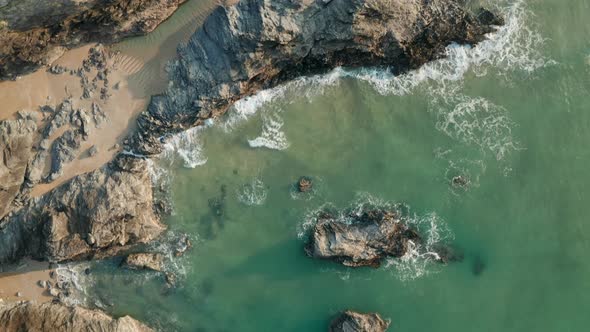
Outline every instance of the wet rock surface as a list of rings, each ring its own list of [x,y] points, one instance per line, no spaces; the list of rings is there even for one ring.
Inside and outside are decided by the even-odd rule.
[[[338,315],[331,323],[329,328],[329,332],[386,332],[391,322],[387,320],[382,319],[380,315],[376,313],[369,313],[365,314],[347,310]]]
[[[164,267],[164,256],[159,253],[135,253],[127,256],[122,263],[122,266],[131,269],[144,270],[163,271]]]
[[[27,165],[32,154],[31,150],[33,143],[33,135],[37,128],[35,122],[31,119],[20,119],[0,122],[0,219],[6,215],[13,207],[14,200],[17,198],[27,170]],[[22,202],[16,202],[18,206]]]
[[[387,257],[402,257],[408,250],[411,242],[421,242],[418,232],[399,220],[399,212],[393,210],[377,209],[349,213],[347,220],[341,220],[329,212],[323,212],[318,214],[316,222],[310,236],[309,241],[305,248],[307,255],[313,258],[333,260],[346,266],[355,267],[368,266],[379,267],[383,259]]]
[[[0,230],[0,263],[14,261],[27,256],[40,260],[57,261],[64,261],[95,256],[111,256],[131,246],[152,241],[164,231],[165,227],[160,221],[160,217],[154,212],[151,179],[145,171],[147,167],[145,160],[127,155],[119,155],[110,163],[90,173],[78,176],[28,204],[3,221],[3,226]]]
[[[138,119],[138,128],[130,141],[130,149],[140,154],[151,155],[161,152],[161,137],[203,124],[206,119],[223,114],[235,101],[263,89],[267,89],[300,76],[325,72],[337,66],[351,67],[374,66],[393,68],[398,72],[417,67],[427,62],[444,56],[445,47],[451,43],[474,44],[484,39],[485,34],[494,30],[495,15],[490,12],[478,16],[465,10],[460,0],[412,0],[402,1],[378,0],[286,1],[242,0],[236,5],[219,8],[212,13],[201,28],[193,35],[188,43],[178,48],[178,59],[169,65],[170,86],[164,95],[153,96],[147,111],[143,112]]]
[[[67,49],[87,42],[115,42],[125,37],[144,34],[153,30],[160,23],[172,14],[184,0],[80,0],[76,1],[66,0],[40,1],[34,0],[5,0],[0,9],[0,80],[13,79],[19,75],[32,71],[43,65],[48,65],[60,56]],[[66,70],[60,67],[50,67],[50,73],[63,74]]]
[[[29,302],[8,304],[0,302],[0,330],[9,332],[12,331],[29,331],[62,332],[96,331],[109,332],[149,332],[153,331],[152,329],[129,316],[125,316],[120,318],[114,318],[99,310],[91,310],[78,307],[70,307],[60,304],[48,303],[40,304]]]

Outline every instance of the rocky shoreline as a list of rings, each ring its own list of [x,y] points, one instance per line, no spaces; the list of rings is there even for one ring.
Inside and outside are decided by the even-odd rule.
[[[242,0],[235,5],[217,8],[188,43],[178,48],[178,59],[169,64],[170,84],[165,94],[153,96],[147,110],[140,114],[136,128],[126,140],[124,150],[105,166],[86,174],[80,175],[38,198],[30,199],[26,183],[30,180],[35,161],[31,136],[37,130],[35,120],[23,115],[20,120],[0,122],[0,151],[4,155],[0,167],[0,179],[7,179],[0,189],[0,197],[7,197],[0,205],[0,263],[12,262],[27,257],[54,262],[109,257],[157,239],[167,228],[161,221],[164,209],[157,200],[149,169],[149,158],[161,153],[166,138],[223,114],[237,101],[261,90],[271,88],[300,76],[327,72],[336,67],[377,66],[401,73],[443,56],[445,47],[451,43],[474,44],[484,39],[502,20],[485,9],[475,15],[465,10],[460,0],[405,1],[365,0],[291,1]],[[114,40],[130,35],[149,31],[183,1],[131,1],[127,4],[139,6],[130,21],[123,20],[117,10],[129,10],[130,6],[116,6],[97,11],[76,9],[57,30],[51,28],[55,22],[17,32],[0,27],[0,46],[0,79],[12,77],[48,63],[61,48],[109,36]],[[321,238],[314,239],[314,250],[308,250],[313,256],[333,257],[349,266],[377,265],[385,255],[402,255],[405,242],[415,239],[409,229],[401,229],[384,214],[376,225],[387,228],[386,237],[398,237],[398,241],[378,247],[380,254],[328,253],[318,250]],[[67,149],[78,146],[75,136],[65,134],[51,153],[57,164],[68,159]],[[34,55],[12,47],[32,36],[40,41]],[[114,17],[85,30],[74,23],[83,20],[105,20],[100,14]],[[317,234],[336,230],[334,224],[322,223],[325,227],[315,230]],[[5,17],[12,1],[3,0],[10,5],[0,7],[0,18]],[[370,232],[359,228],[347,230],[365,234],[369,242]],[[84,119],[80,119],[80,127],[73,134],[83,132]],[[26,11],[28,0],[15,8]],[[16,308],[19,313],[38,312]],[[101,1],[83,1],[87,6]],[[147,17],[146,24],[137,24]]]
[[[49,332],[56,331],[64,332],[93,331],[116,332],[152,332],[153,330],[142,323],[128,316],[126,316],[116,319],[98,310],[92,310],[79,307],[70,307],[59,304],[47,303],[40,304],[29,302],[24,302],[20,303],[0,303],[0,330],[5,331],[45,331]]]

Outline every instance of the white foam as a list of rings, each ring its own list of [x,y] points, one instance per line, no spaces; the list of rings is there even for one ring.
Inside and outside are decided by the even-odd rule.
[[[250,206],[263,205],[267,198],[268,192],[267,188],[263,181],[258,177],[249,182],[245,184],[237,190],[236,194],[239,201],[244,204]]]
[[[480,149],[489,151],[499,160],[503,159],[509,152],[521,149],[519,144],[513,136],[512,131],[516,125],[509,117],[507,110],[500,106],[494,104],[485,98],[479,97],[470,97],[459,94],[454,96],[448,96],[445,103],[440,105],[437,111],[437,118],[436,128],[450,137],[467,144],[478,146]]]
[[[185,168],[194,168],[203,165],[207,162],[207,158],[204,153],[204,150],[201,138],[202,131],[208,127],[198,126],[166,138],[165,140],[163,153],[161,155],[164,159],[173,160],[175,156],[179,157],[183,162]]]
[[[280,112],[266,112],[262,118],[262,133],[254,139],[248,141],[250,147],[256,148],[260,148],[262,147],[275,150],[284,150],[288,148],[290,144],[282,128],[284,126],[284,122],[280,115]]]

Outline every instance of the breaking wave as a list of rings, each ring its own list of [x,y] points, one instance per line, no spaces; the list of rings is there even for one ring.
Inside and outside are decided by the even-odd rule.
[[[198,126],[166,138],[164,145],[164,150],[162,153],[162,157],[171,161],[172,162],[175,156],[179,157],[183,162],[185,168],[194,168],[203,165],[207,162],[207,158],[204,154],[201,137],[203,130],[208,127]]]
[[[288,148],[290,144],[282,128],[284,126],[284,122],[280,115],[280,112],[265,112],[262,117],[262,132],[260,136],[254,139],[248,141],[250,147],[257,148],[262,147],[275,150],[284,150]]]
[[[250,206],[263,205],[267,198],[268,192],[268,188],[260,178],[256,177],[249,182],[243,185],[237,190],[236,194],[239,201],[244,204]]]

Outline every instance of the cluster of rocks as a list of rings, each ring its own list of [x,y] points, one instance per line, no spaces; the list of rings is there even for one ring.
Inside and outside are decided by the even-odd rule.
[[[99,128],[107,119],[106,115],[97,103],[93,103],[91,109],[87,110],[83,108],[74,108],[72,99],[66,99],[55,108],[50,105],[44,105],[40,109],[45,119],[45,125],[41,130],[41,135],[39,143],[33,147],[36,153],[28,165],[24,183],[25,187],[31,188],[38,183],[49,183],[62,176],[64,166],[75,159],[79,154],[79,150],[83,141],[87,140],[93,128]],[[51,139],[63,127],[69,128],[52,142]],[[50,161],[50,165],[45,164]]]
[[[124,37],[144,34],[151,31],[160,23],[172,14],[184,0],[95,0],[69,1],[65,4],[56,5],[53,1],[23,0],[3,0],[4,6],[0,6],[0,80],[13,79],[19,75],[33,71],[41,66],[50,64],[69,48],[89,42],[101,42],[110,43],[118,41]],[[63,69],[59,67],[50,68],[50,72],[63,73]]]
[[[385,332],[389,327],[391,322],[388,320],[384,320],[378,313],[361,313],[349,310],[346,310],[338,315],[331,323],[329,328],[329,332]]]
[[[71,307],[58,303],[36,303],[32,302],[4,303],[0,302],[0,331],[29,331],[62,332],[96,331],[109,332],[152,332],[153,330],[142,323],[128,316],[118,318],[114,318],[99,310],[92,310],[79,307]]]

